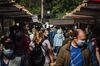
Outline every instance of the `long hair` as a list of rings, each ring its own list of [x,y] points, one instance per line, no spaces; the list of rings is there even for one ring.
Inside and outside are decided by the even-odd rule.
[[[43,32],[41,31],[36,31],[34,36],[33,41],[35,44],[39,44],[44,38]]]

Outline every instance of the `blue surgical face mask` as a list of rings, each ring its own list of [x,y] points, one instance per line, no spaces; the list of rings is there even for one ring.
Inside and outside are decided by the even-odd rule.
[[[85,40],[78,40],[77,43],[79,47],[81,47],[85,44]]]
[[[9,49],[5,49],[4,47],[3,51],[4,57],[5,55],[8,59],[9,58],[13,56],[13,50]]]

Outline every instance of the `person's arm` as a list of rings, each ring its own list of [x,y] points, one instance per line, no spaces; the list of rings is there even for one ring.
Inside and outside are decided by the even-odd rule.
[[[55,62],[54,54],[53,50],[49,41],[47,40],[46,42],[48,50],[49,50],[49,56],[51,63],[50,61],[50,66],[55,66],[56,63]]]
[[[97,42],[95,38],[92,39],[93,42],[92,43],[95,47],[95,52],[98,63],[99,61],[99,66],[100,66],[100,52],[98,51],[100,51],[98,47]]]
[[[100,66],[100,54],[99,49],[100,48],[96,47],[96,56],[99,63],[99,66]]]
[[[27,53],[30,54],[30,53],[33,49],[35,46],[33,42],[31,41],[29,45],[29,48]]]
[[[61,48],[57,58],[56,61],[56,66],[63,66],[64,62],[64,50],[65,49]]]
[[[50,49],[49,54],[50,59],[51,63],[50,61],[50,66],[55,66],[56,65],[55,61],[54,54],[52,49]]]
[[[54,46],[53,47],[55,46],[56,42],[56,36],[55,34],[53,41]]]
[[[64,42],[65,38],[63,34],[62,33],[63,39]]]

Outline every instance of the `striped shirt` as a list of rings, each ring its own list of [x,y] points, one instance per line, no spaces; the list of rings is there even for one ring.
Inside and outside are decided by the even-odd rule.
[[[76,48],[72,46],[70,47],[71,55],[71,59],[70,66],[83,66],[83,60],[81,50],[80,48]]]

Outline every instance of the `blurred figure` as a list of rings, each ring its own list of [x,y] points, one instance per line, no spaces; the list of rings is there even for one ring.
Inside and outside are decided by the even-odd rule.
[[[24,62],[23,64],[22,61],[21,57],[16,57],[14,53],[14,48],[12,44],[12,41],[8,41],[8,39],[4,40],[6,41],[6,44],[4,44],[3,52],[2,53],[2,57],[0,59],[0,66],[24,66]]]
[[[92,38],[92,40],[88,42],[88,45],[91,52],[92,56],[91,56],[93,64],[95,65],[93,66],[100,66],[100,50],[98,45],[96,44],[99,44],[99,39],[97,38]]]
[[[29,62],[29,66],[34,66],[32,65],[37,66],[49,66],[49,63],[50,65],[50,66],[54,66],[54,61],[52,49],[50,45],[50,43],[47,39],[48,32],[46,31],[44,31],[44,33],[41,31],[37,31],[39,32],[36,32],[33,40],[30,44],[29,47],[31,52]],[[37,52],[33,50],[36,49],[37,45],[39,47],[40,46],[42,50],[43,51],[39,50],[39,53],[37,50]],[[44,56],[42,59],[41,57]],[[36,63],[34,62],[39,61]],[[40,55],[43,55],[41,56],[40,58]],[[45,39],[44,37],[45,34]],[[38,48],[37,47],[37,49],[38,49]],[[41,62],[41,60],[42,60],[42,61]],[[51,62],[52,63],[50,63],[50,62]]]
[[[30,39],[33,40],[35,32],[36,32],[36,29],[34,28],[32,28],[32,34],[30,34]]]
[[[49,33],[47,29],[43,29],[45,30],[42,30],[44,38],[44,39],[48,39],[48,35]]]
[[[97,38],[95,39],[96,38],[92,39],[92,46],[94,51],[93,51],[96,57],[97,65],[100,66],[100,49],[98,45],[96,45],[100,43],[98,42],[99,40]],[[96,64],[94,65],[96,66]],[[92,56],[92,58],[93,58],[93,57]],[[93,60],[93,62],[94,62],[94,61]],[[98,65],[98,63],[99,63],[99,64]]]
[[[0,58],[1,58],[3,50],[3,44],[0,44]]]
[[[29,29],[28,25],[27,24],[23,26],[23,31],[20,35],[19,33],[17,40],[16,38],[16,55],[19,56],[25,56],[27,54],[29,47],[30,41],[32,40],[30,40],[28,31]]]
[[[92,58],[92,61],[94,66],[100,66],[100,48],[99,48],[100,41],[99,40],[100,40],[100,38],[99,38],[100,36],[98,34],[95,34],[95,31],[92,32],[91,33],[90,32],[87,39],[87,44],[90,51],[91,53],[91,58]],[[98,32],[97,32],[98,33]],[[97,35],[97,36],[96,36]]]
[[[44,66],[50,66],[48,65],[52,66],[55,66],[55,63],[54,58],[55,60],[54,55],[53,48],[52,48],[49,40],[48,39],[48,30],[45,29],[43,32],[44,38],[43,45],[46,52],[45,61],[45,62]]]
[[[63,29],[58,29],[57,32],[57,34],[55,34],[54,39],[54,44],[53,42],[54,46],[54,50],[56,56],[57,55],[59,51],[59,49],[60,49],[62,45],[64,40],[65,40],[62,30]]]
[[[53,47],[53,40],[56,33],[55,29],[54,28],[50,28],[50,33],[49,31],[48,37],[52,47]]]
[[[28,33],[29,36],[31,34],[29,26],[29,24],[25,24],[23,27],[23,30],[26,30]]]
[[[91,56],[90,52],[86,44],[85,45],[85,41],[86,37],[85,34],[81,29],[77,29],[74,33],[74,38],[70,43],[66,44],[64,44],[66,45],[62,47],[58,55],[57,59],[56,66],[93,66],[93,64],[92,64],[90,56]]]
[[[15,49],[15,45],[13,41],[9,36],[6,36],[1,39],[1,44],[2,42],[1,46],[10,46],[14,49]]]
[[[64,45],[73,39],[74,31],[70,29],[71,30],[67,30],[67,32],[65,34],[65,40],[63,41],[63,45]]]
[[[29,47],[29,45],[31,41],[29,35],[29,28],[27,24],[26,23],[26,27],[24,27],[24,28],[21,41],[22,45],[22,49],[24,53],[24,55],[27,54]]]
[[[42,45],[43,35],[42,31],[40,32],[41,31],[37,32],[36,31],[34,38],[32,42],[30,43],[29,48],[31,52],[30,52],[29,65],[27,66],[34,66],[32,65],[37,66],[43,66],[45,61],[45,58],[43,54],[42,47],[41,49]],[[36,51],[36,49],[37,49],[37,50]],[[37,61],[38,61],[38,62],[37,63]]]

